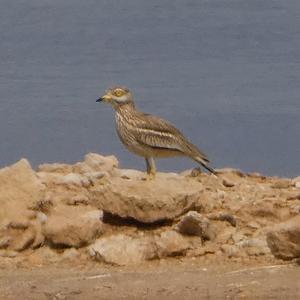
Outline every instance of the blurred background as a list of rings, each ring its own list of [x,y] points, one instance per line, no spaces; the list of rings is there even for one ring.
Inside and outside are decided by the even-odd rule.
[[[190,1],[162,0],[145,1],[135,0],[25,0],[12,1],[0,0],[0,167],[8,165],[23,157],[28,158],[34,167],[43,162],[63,162],[70,163],[82,160],[87,152],[96,152],[106,155],[114,154],[119,158],[121,167],[144,169],[144,160],[128,152],[122,145],[115,131],[114,114],[112,107],[94,102],[108,87],[118,84],[127,86],[133,91],[138,109],[169,119],[192,141],[210,157],[214,168],[229,167],[238,168],[246,172],[256,171],[268,175],[292,176],[300,175],[300,1],[253,0],[249,1],[197,0]],[[179,171],[193,167],[195,163],[185,158],[161,159],[158,164],[159,171]]]

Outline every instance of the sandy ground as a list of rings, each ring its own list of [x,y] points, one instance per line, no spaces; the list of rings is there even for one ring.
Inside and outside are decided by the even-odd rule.
[[[255,265],[251,264],[247,266],[234,262],[215,265],[202,265],[191,259],[181,261],[177,259],[147,264],[136,267],[109,267],[98,263],[75,266],[67,265],[43,266],[31,268],[15,266],[11,268],[2,268],[0,272],[0,299],[32,300],[81,299],[300,299],[300,267],[296,264],[273,264]]]

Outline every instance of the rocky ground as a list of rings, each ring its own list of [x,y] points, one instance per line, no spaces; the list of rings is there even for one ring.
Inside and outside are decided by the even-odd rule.
[[[219,169],[216,177],[193,169],[179,174],[171,173],[158,173],[155,180],[146,180],[144,173],[134,170],[119,169],[117,159],[112,156],[106,157],[91,153],[86,155],[84,161],[73,165],[61,164],[42,164],[34,171],[27,160],[23,159],[11,166],[0,170],[0,299],[184,299],[224,299],[283,299],[295,299],[300,297],[300,177],[291,178],[266,177],[257,173],[247,174],[235,169]]]

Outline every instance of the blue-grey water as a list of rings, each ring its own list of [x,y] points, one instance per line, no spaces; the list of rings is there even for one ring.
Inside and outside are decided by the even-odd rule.
[[[86,152],[96,152],[117,155],[123,167],[144,169],[144,161],[124,149],[115,133],[113,112],[111,107],[94,102],[108,86],[119,84],[129,86],[134,93],[137,106],[142,110],[169,119],[211,158],[213,167],[219,168],[228,166],[248,171],[256,171],[266,174],[292,177],[300,174],[300,0],[195,0],[191,1],[167,0],[100,0],[0,0],[0,166],[8,165],[25,156],[35,166],[42,162],[73,162],[81,160]],[[196,166],[193,162],[184,158],[162,159],[158,164],[160,170],[177,171]]]

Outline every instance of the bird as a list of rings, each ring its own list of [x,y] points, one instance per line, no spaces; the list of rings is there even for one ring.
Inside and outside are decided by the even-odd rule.
[[[156,116],[139,111],[135,105],[133,94],[126,86],[115,86],[106,90],[104,95],[97,99],[96,102],[105,102],[111,104],[115,111],[116,130],[121,141],[129,151],[137,155],[145,158],[147,174],[149,179],[154,179],[156,174],[156,169],[155,158],[159,158],[177,156],[185,156],[190,158],[198,163],[212,174],[216,173],[214,169],[209,166],[209,158],[198,147],[193,144],[172,124],[168,121]]]

